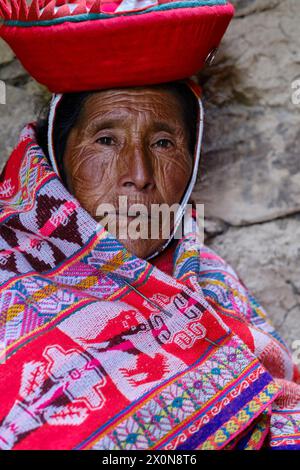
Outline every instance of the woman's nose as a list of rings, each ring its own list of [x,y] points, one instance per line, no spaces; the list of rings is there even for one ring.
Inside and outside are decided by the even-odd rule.
[[[145,149],[140,146],[135,146],[126,154],[126,171],[122,178],[121,184],[123,188],[133,189],[133,190],[146,192],[150,191],[155,188],[153,169],[151,158],[147,153]]]

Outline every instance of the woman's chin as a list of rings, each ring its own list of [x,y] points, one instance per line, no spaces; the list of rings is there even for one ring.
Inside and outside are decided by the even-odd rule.
[[[120,240],[120,241],[130,253],[140,258],[145,259],[160,249],[166,242],[166,240],[147,240],[143,239],[133,240],[127,239],[129,240]]]
[[[173,221],[169,224],[163,226],[158,222],[148,219],[143,220],[139,219],[139,223],[135,222],[135,217],[131,217],[118,215],[116,219],[115,215],[110,214],[104,219],[95,217],[96,220],[105,227],[105,229],[121,242],[129,252],[140,258],[146,259],[146,258],[155,253],[165,244],[170,237],[173,229]]]

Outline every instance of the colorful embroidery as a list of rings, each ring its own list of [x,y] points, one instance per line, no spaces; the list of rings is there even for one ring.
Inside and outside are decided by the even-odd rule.
[[[62,185],[35,142],[34,127],[28,126],[25,131],[3,174],[2,188],[7,180],[15,192],[1,199],[1,277],[0,300],[1,309],[0,338],[3,345],[0,369],[0,449],[176,449],[260,448],[269,440],[273,448],[299,448],[298,384],[293,383],[293,365],[286,347],[272,335],[272,329],[266,321],[252,312],[260,309],[231,267],[197,239],[195,220],[191,220],[192,230],[179,241],[174,256],[174,276],[169,276],[148,262],[132,255],[115,239],[92,219]],[[287,389],[281,380],[294,385]]]

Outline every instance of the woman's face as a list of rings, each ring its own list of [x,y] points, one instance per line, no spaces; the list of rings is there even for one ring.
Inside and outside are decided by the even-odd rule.
[[[180,202],[192,172],[192,157],[189,152],[189,136],[181,109],[180,100],[170,91],[158,88],[145,87],[137,88],[104,90],[90,95],[85,102],[76,125],[69,134],[64,159],[64,164],[68,187],[86,210],[98,221],[103,223],[111,232],[115,230],[110,228],[116,226],[116,235],[128,250],[142,258],[147,257],[161,246],[167,238],[161,232],[161,224],[155,216],[151,216],[151,205],[164,203],[170,206]],[[148,211],[148,216],[144,215],[138,218],[149,230],[148,238],[139,238],[130,235],[120,238],[120,233],[124,234],[124,227],[130,228],[135,217],[128,217],[128,212],[124,205],[125,200],[129,209],[132,204],[143,204]],[[150,223],[159,223],[159,238],[151,238]],[[109,204],[118,212],[108,209],[103,210],[103,204]],[[103,216],[108,212],[105,220],[109,225],[104,224]],[[119,196],[123,196],[121,208]]]

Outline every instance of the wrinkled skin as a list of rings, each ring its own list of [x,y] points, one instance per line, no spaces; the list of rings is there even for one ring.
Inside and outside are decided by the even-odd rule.
[[[99,214],[99,203],[110,203],[118,210],[118,199],[120,195],[128,197],[128,208],[131,204],[140,203],[145,204],[149,209],[149,217],[145,218],[147,226],[151,221],[150,206],[154,203],[158,204],[165,203],[169,205],[180,202],[192,173],[192,158],[188,149],[188,134],[180,106],[180,100],[170,91],[164,89],[147,87],[134,88],[102,90],[89,96],[85,102],[76,125],[69,134],[64,159],[64,165],[67,177],[67,185],[84,208],[99,222],[104,219]],[[156,251],[165,242],[160,232],[159,239],[120,239],[127,249],[141,258],[145,258]],[[131,222],[133,217],[126,218],[120,214],[116,216],[109,214],[106,220],[117,220],[117,230]]]

